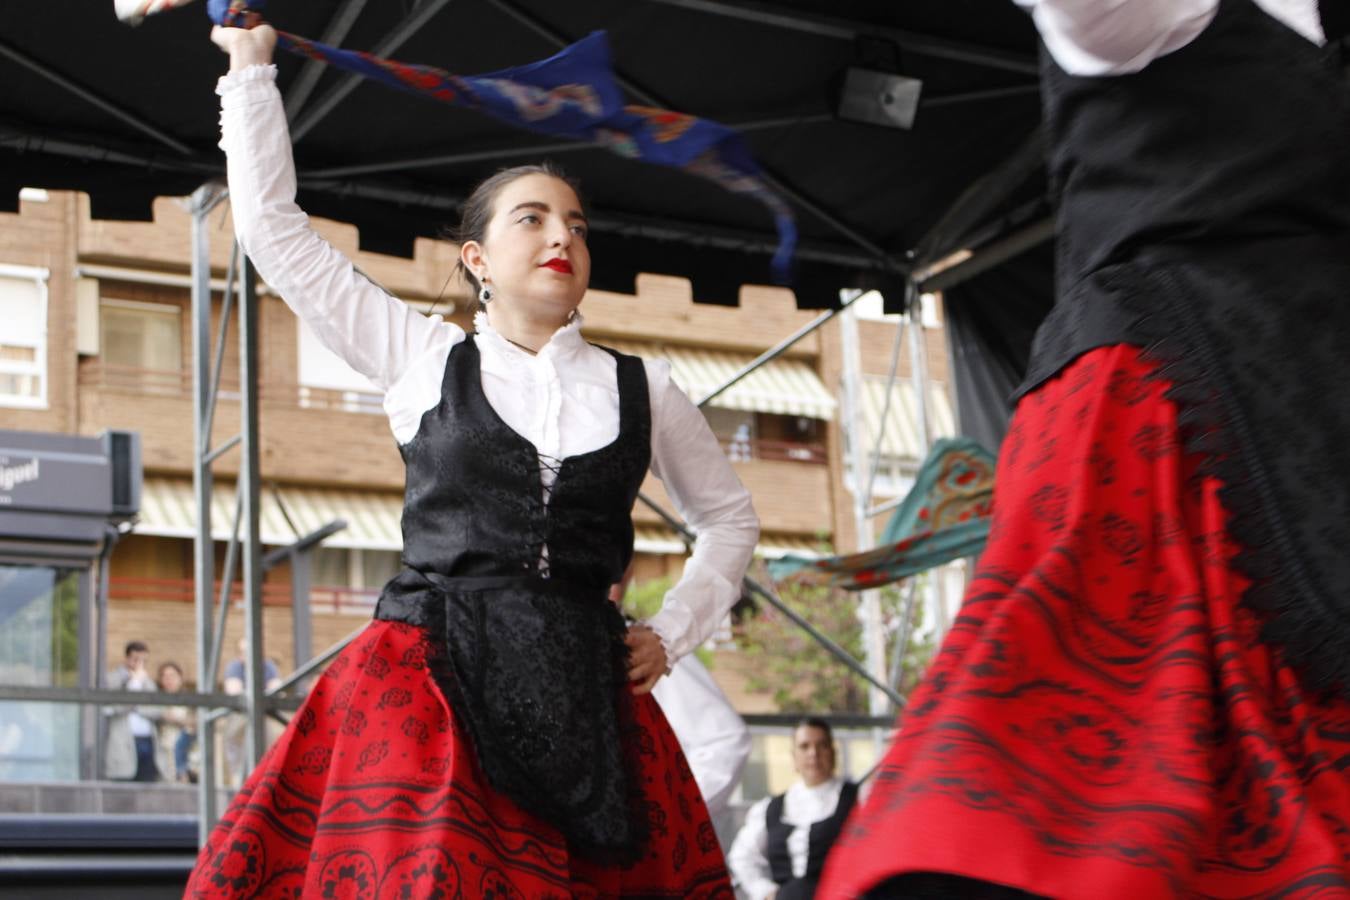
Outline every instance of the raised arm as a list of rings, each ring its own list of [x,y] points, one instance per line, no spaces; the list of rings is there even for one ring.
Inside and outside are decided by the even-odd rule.
[[[369,281],[344,255],[313,231],[305,214],[295,202],[296,178],[286,120],[271,61],[276,35],[268,25],[253,29],[215,28],[211,38],[230,55],[230,71],[218,84],[222,108],[222,147],[227,153],[231,205],[237,237],[263,278],[313,330],[322,343],[386,393],[413,361],[428,351],[445,348],[463,338],[460,328],[420,314]]]
[[[669,496],[697,538],[680,580],[668,591],[662,608],[647,622],[660,637],[671,663],[688,653],[708,638],[739,597],[741,580],[750,561],[759,535],[759,524],[749,493],[742,485],[700,411],[670,378],[668,365],[660,362],[647,366],[653,394],[652,472],[662,481]]]

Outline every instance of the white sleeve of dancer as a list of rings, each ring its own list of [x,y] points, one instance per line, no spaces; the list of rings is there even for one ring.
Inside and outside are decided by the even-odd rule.
[[[1206,29],[1217,11],[1219,0],[1014,0],[1021,6],[1030,9],[1042,38],[1058,65],[1071,74],[1081,76],[1119,75],[1140,71],[1153,61],[1186,46]],[[1316,0],[1254,0],[1268,14],[1317,44],[1325,42]]]
[[[646,361],[652,401],[652,472],[660,479],[681,516],[697,537],[680,579],[665,596],[663,606],[647,623],[660,636],[671,665],[707,640],[740,596],[741,582],[758,540],[759,524],[749,493],[743,486],[700,411],[670,378],[668,362]]]
[[[674,665],[669,676],[659,680],[652,692],[675,733],[686,756],[711,817],[715,820],[724,812],[739,780],[751,749],[751,738],[747,727],[697,656],[688,655]]]
[[[1071,74],[1082,76],[1120,75],[1141,70],[1153,60],[1184,46],[1201,33],[1214,16],[1219,0],[1015,0],[1019,5],[1031,9],[1034,20],[1047,48],[1059,66]]]
[[[275,84],[276,66],[254,65],[222,77],[216,89],[221,98],[222,147],[227,155],[231,209],[238,240],[262,277],[312,329],[320,342],[387,394],[413,362],[429,352],[444,354],[465,336],[460,327],[417,312],[373,283],[342,253],[317,234],[295,200],[297,182],[284,108]]]
[[[773,880],[767,855],[768,849],[766,813],[770,798],[765,798],[755,803],[748,811],[743,826],[737,834],[727,855],[727,864],[736,885],[751,900],[763,900],[776,892],[778,886]]]

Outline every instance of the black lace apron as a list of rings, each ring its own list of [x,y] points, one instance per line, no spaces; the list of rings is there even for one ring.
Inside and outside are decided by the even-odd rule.
[[[631,508],[650,459],[650,413],[645,371],[639,359],[616,354],[620,404],[620,435],[606,447],[560,461],[551,491],[545,498],[537,450],[501,420],[482,393],[478,350],[472,336],[449,354],[440,404],[425,414],[416,437],[401,449],[408,469],[403,521],[405,570],[385,587],[375,613],[377,619],[407,622],[427,629],[437,650],[429,662],[434,679],[470,740],[488,782],[520,806],[556,825],[576,852],[605,863],[636,860],[645,841],[645,811],[631,753],[635,753],[623,618],[607,598],[608,587],[619,580],[632,554]]]

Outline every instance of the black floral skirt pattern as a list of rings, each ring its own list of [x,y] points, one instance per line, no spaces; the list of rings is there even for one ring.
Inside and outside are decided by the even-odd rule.
[[[433,646],[425,629],[399,622],[375,621],[329,667],[288,728],[248,780],[203,848],[186,897],[349,898],[603,898],[627,896],[733,898],[722,854],[701,797],[676,738],[650,695],[632,698],[649,838],[640,860],[629,866],[601,865],[573,853],[557,828],[524,810],[488,785],[471,745],[433,679],[427,662]]]

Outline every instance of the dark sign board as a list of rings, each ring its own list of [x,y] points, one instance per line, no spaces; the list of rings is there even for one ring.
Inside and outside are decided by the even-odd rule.
[[[139,508],[141,474],[138,434],[127,432],[109,432],[93,437],[0,430],[0,537],[80,540],[101,539],[104,522],[133,517]]]

